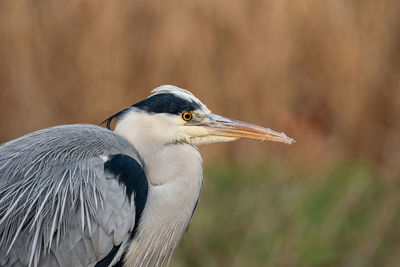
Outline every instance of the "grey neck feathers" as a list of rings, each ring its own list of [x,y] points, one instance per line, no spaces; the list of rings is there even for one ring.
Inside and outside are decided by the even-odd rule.
[[[169,259],[188,225],[199,197],[202,186],[203,173],[201,156],[198,150],[191,145],[183,143],[172,143],[165,140],[163,134],[156,130],[151,133],[152,125],[147,125],[148,120],[142,120],[133,114],[130,118],[126,118],[117,125],[115,132],[124,137],[133,144],[138,151],[146,166],[146,174],[150,184],[147,202],[141,218],[137,233],[128,250],[125,258],[127,266],[161,266],[164,261]],[[142,129],[150,129],[148,133],[144,135]]]
[[[138,232],[131,245],[126,256],[126,266],[161,266],[164,261],[169,259],[172,253],[186,229],[189,223],[200,194],[202,183],[202,160],[198,150],[190,145],[183,144],[165,146],[164,149],[154,154],[151,162],[146,162],[149,180],[153,181],[154,185],[150,185],[148,199],[139,225]]]

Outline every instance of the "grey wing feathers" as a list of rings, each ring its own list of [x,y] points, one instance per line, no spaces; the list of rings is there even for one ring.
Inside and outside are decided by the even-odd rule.
[[[0,266],[92,266],[109,252],[114,246],[126,242],[135,224],[135,207],[133,199],[129,202],[124,188],[111,173],[104,172],[104,159],[109,155],[122,153],[131,157],[140,163],[140,159],[135,150],[126,140],[103,128],[91,125],[65,125],[51,128],[32,133],[0,146]]]

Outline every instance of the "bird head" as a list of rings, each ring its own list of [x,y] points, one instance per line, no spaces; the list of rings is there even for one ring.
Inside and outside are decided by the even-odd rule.
[[[151,95],[147,98],[127,108],[105,120],[109,129],[112,119],[117,119],[115,131],[126,138],[134,144],[147,143],[147,148],[150,141],[153,146],[164,145],[175,143],[187,143],[196,146],[204,144],[219,142],[228,142],[243,138],[279,142],[289,144],[294,143],[293,139],[288,137],[283,133],[249,123],[231,119],[214,114],[198,99],[194,95],[188,91],[171,85],[163,85],[153,90]]]

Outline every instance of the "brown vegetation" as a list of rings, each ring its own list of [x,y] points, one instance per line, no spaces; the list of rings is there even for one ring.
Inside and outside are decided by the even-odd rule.
[[[48,1],[1,0],[0,5],[0,108],[1,120],[0,143],[32,131],[54,125],[85,122],[97,124],[110,115],[149,95],[151,89],[162,84],[173,84],[190,90],[201,99],[216,113],[281,130],[298,142],[291,146],[244,141],[203,147],[206,159],[228,159],[229,164],[214,164],[208,160],[203,196],[190,229],[174,256],[172,266],[397,266],[400,250],[400,202],[399,198],[400,156],[400,0],[346,0],[325,1],[311,0],[215,1],[211,0],[195,1]]]
[[[295,146],[289,147],[243,142],[228,146],[223,144],[208,148],[207,154],[214,156],[222,154],[242,160],[251,160],[260,156],[277,157],[311,166],[337,158],[353,158],[375,163],[388,177],[395,178],[400,154],[400,2],[392,0],[338,1],[301,0],[295,1],[93,1],[19,1],[5,0],[0,2],[0,83],[1,141],[12,139],[28,132],[53,125],[82,122],[97,123],[109,115],[147,96],[152,88],[167,83],[190,89],[205,102],[214,112],[282,130],[297,140]]]

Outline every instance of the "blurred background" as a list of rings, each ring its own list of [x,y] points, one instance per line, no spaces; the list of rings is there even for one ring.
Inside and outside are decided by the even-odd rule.
[[[400,242],[400,0],[353,0],[323,1],[313,0],[215,1],[211,0],[193,1],[24,1],[2,0],[0,4],[0,109],[1,119],[0,142],[5,142],[32,131],[56,125],[84,122],[98,124],[107,117],[149,95],[150,90],[162,84],[172,84],[191,90],[215,113],[269,127],[284,132],[298,141],[293,146],[249,141],[212,145],[200,148],[205,160],[205,185],[201,201],[190,227],[173,256],[170,266],[399,266]]]

